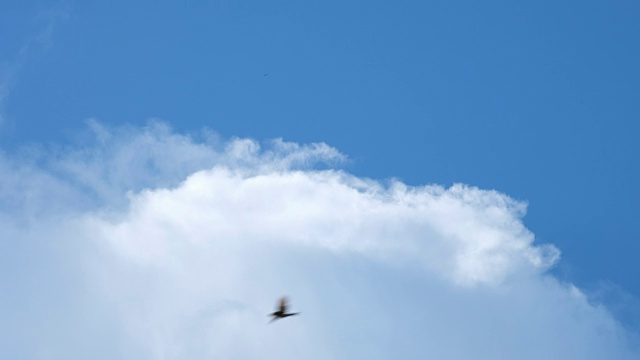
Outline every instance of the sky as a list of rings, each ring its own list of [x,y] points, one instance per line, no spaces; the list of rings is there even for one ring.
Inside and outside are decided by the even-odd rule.
[[[638,4],[632,1],[540,1],[530,5],[502,1],[366,2],[325,1],[321,3],[193,0],[179,2],[4,1],[0,8],[0,307],[0,349],[18,359],[85,359],[315,358],[564,359],[635,359],[640,353],[640,283],[637,276],[639,171],[633,159],[639,154],[640,62]],[[267,315],[285,293],[301,316],[266,326]]]

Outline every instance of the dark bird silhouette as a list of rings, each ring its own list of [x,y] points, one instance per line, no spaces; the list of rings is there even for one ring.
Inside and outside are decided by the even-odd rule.
[[[288,305],[286,297],[282,297],[279,301],[279,305],[277,306],[277,310],[269,315],[274,317],[268,322],[270,323],[278,319],[283,318],[290,316],[298,315],[300,313],[287,313],[287,309]]]

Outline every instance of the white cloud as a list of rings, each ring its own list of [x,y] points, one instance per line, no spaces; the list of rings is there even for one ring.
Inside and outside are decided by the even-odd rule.
[[[91,121],[94,138],[85,148],[65,149],[25,166],[7,156],[0,165],[20,170],[21,190],[15,176],[1,175],[0,199],[23,203],[27,193],[36,195],[30,208],[20,213],[3,206],[4,232],[16,240],[4,242],[9,251],[18,252],[30,238],[48,237],[35,242],[38,249],[56,249],[53,260],[44,253],[46,276],[33,269],[26,278],[52,278],[61,284],[48,295],[58,299],[57,320],[82,332],[39,330],[46,340],[16,336],[36,349],[46,348],[50,357],[80,358],[99,348],[105,358],[166,359],[207,358],[264,359],[434,358],[443,359],[633,359],[639,355],[636,336],[623,329],[603,306],[591,304],[576,287],[559,282],[545,271],[557,261],[560,253],[552,246],[537,244],[522,222],[527,205],[500,193],[464,185],[411,187],[397,181],[383,182],[359,178],[338,169],[317,170],[318,161],[336,165],[346,157],[325,144],[300,145],[277,140],[262,146],[249,138],[221,141],[213,136],[195,137],[176,134],[159,121],[144,129],[110,129]],[[278,295],[291,295],[293,308],[303,316],[265,325]],[[17,289],[18,298],[30,296],[39,286],[3,278]],[[34,323],[24,308],[9,324]],[[46,302],[37,306],[41,313],[52,307]],[[73,206],[64,199],[85,199]],[[92,346],[75,347],[78,339]],[[56,195],[42,190],[56,187]],[[32,209],[40,209],[34,221]]]

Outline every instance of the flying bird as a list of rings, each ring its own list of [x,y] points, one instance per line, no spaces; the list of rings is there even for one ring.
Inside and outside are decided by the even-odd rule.
[[[297,315],[300,313],[287,313],[287,309],[288,305],[286,297],[282,297],[279,301],[279,305],[277,306],[276,311],[268,315],[273,317],[269,323],[270,323],[278,319],[287,317],[290,316]]]

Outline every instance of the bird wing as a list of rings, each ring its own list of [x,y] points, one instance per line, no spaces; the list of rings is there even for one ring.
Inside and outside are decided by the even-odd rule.
[[[282,297],[280,300],[279,305],[279,311],[283,313],[286,313],[287,303],[287,299],[286,297]]]

